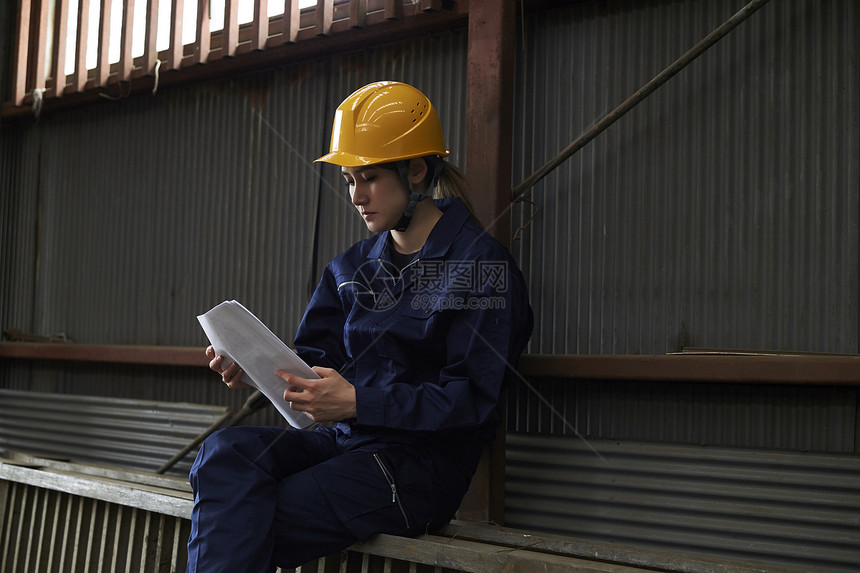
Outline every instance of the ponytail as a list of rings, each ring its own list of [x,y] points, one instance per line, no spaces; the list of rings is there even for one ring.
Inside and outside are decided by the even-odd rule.
[[[473,207],[469,198],[469,186],[468,181],[464,173],[458,168],[452,164],[440,158],[437,159],[442,165],[442,169],[438,177],[438,180],[433,195],[433,199],[459,198],[465,205],[469,211],[472,219],[480,225],[479,221],[475,214]]]

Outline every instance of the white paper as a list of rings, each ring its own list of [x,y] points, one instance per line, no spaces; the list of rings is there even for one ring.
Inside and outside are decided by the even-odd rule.
[[[275,335],[255,316],[237,301],[224,301],[197,318],[215,350],[216,354],[224,357],[224,368],[235,361],[245,373],[242,381],[262,392],[293,427],[301,429],[315,423],[308,413],[292,410],[289,403],[283,397],[287,384],[274,373],[278,369],[305,378],[320,378],[313,370]]]

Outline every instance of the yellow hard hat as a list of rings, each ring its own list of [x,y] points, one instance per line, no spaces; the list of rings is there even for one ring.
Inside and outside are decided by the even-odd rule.
[[[336,110],[333,125],[330,152],[316,160],[346,167],[386,163],[430,155],[448,156],[450,152],[446,148],[439,118],[429,99],[418,89],[400,82],[383,81],[364,86],[347,97]]]

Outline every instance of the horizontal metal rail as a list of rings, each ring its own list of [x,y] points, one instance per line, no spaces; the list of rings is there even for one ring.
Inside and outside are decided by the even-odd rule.
[[[664,355],[523,355],[518,370],[524,376],[548,376],[574,380],[624,379],[629,380],[727,382],[773,384],[831,384],[860,385],[860,355],[764,352],[745,350],[710,350]],[[117,346],[64,343],[1,342],[0,357],[41,360],[59,360],[203,367],[209,362],[200,347]]]

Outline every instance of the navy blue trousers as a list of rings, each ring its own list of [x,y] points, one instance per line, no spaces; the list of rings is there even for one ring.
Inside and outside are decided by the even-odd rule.
[[[221,429],[203,443],[189,475],[194,494],[191,532],[188,544],[188,573],[269,573],[277,566],[291,568],[338,551],[378,533],[413,536],[444,524],[453,516],[469,484],[471,472],[456,471],[456,466],[445,453],[426,448],[351,439],[325,427],[312,431],[250,426]]]

